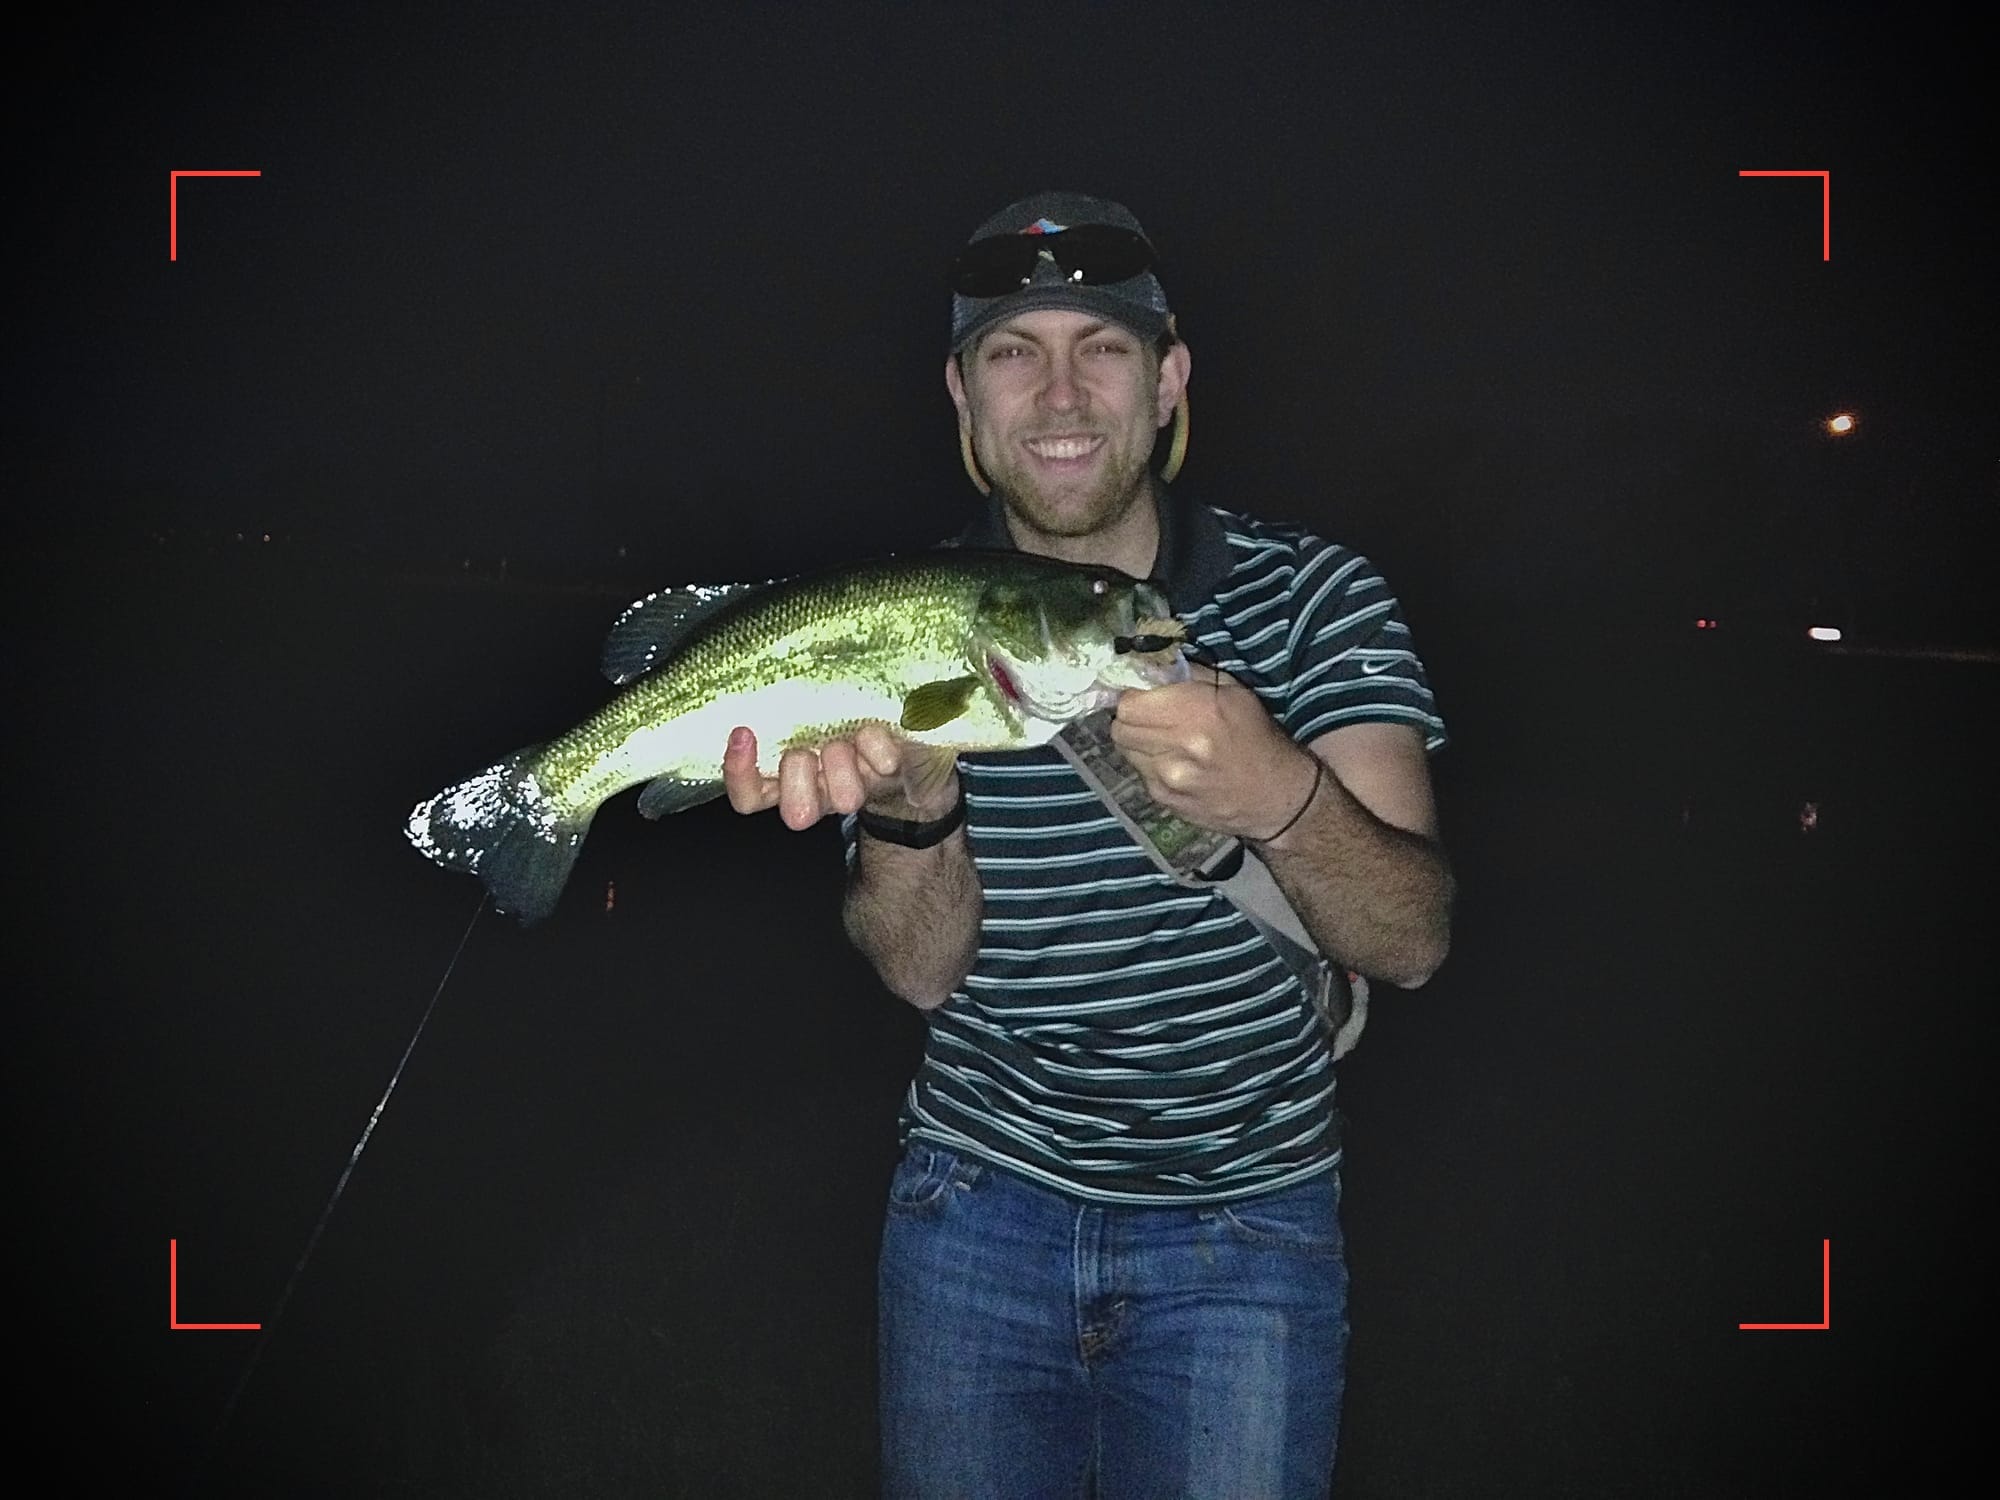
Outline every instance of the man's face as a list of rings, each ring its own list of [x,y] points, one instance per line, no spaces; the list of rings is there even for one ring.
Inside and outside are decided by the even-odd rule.
[[[1046,537],[1079,537],[1102,531],[1123,517],[1148,490],[1147,465],[1157,430],[1169,421],[1187,380],[1188,352],[1178,343],[1159,363],[1133,331],[1084,313],[1056,308],[1026,312],[994,325],[946,367],[947,383],[979,464],[1015,517]]]

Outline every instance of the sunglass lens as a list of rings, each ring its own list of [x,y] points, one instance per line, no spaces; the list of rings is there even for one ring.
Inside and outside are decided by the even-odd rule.
[[[1019,235],[1001,235],[974,242],[955,255],[951,263],[950,277],[953,290],[964,296],[982,298],[1000,296],[1017,290],[1031,277],[1039,251],[1043,247],[1040,237]]]
[[[1057,238],[1053,247],[1058,263],[1072,280],[1086,284],[1106,284],[1126,280],[1147,270],[1152,262],[1152,252],[1144,239],[1129,231],[1111,226],[1087,225],[1067,231]]]
[[[1151,248],[1140,235],[1114,226],[1086,225],[1047,235],[1002,234],[977,241],[961,250],[951,261],[950,278],[953,290],[967,297],[990,298],[1015,292],[1032,279],[1039,255],[1047,251],[1068,280],[1082,284],[1106,284],[1126,280],[1149,269],[1153,260]]]

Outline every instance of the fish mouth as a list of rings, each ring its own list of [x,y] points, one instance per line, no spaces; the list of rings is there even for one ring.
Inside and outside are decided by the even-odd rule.
[[[1076,691],[1057,691],[1046,672],[1038,674],[1026,663],[1013,658],[998,647],[989,646],[986,653],[986,669],[1010,709],[1029,718],[1050,723],[1064,723],[1115,702],[1121,687],[1108,685],[1096,673],[1084,679]],[[1080,674],[1073,671],[1063,675],[1074,677]]]
[[[1133,644],[1114,647],[1115,654],[1094,664],[1075,663],[1052,681],[1051,674],[1015,659],[997,647],[989,646],[985,658],[987,672],[1010,709],[1037,720],[1061,724],[1114,705],[1124,691],[1164,686],[1189,680],[1190,670],[1179,637],[1168,638],[1161,628],[1150,633],[1140,632],[1117,640]],[[1157,642],[1162,644],[1150,650],[1136,649]],[[1158,628],[1159,620],[1140,622]]]

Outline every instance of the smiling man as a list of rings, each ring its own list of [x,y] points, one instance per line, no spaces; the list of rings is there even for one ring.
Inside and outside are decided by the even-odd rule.
[[[945,366],[947,383],[978,464],[1007,507],[1010,530],[1026,550],[1072,560],[1106,560],[1142,575],[1152,566],[1158,536],[1148,465],[1158,428],[1170,419],[1187,383],[1190,361],[1186,346],[1175,341],[1162,356],[1128,327],[1083,312],[1043,308],[1017,312],[980,333],[967,368],[963,353]]]
[[[724,765],[732,805],[746,813],[773,807],[796,829],[841,812],[850,842],[846,929],[891,990],[927,1012],[930,1038],[902,1114],[903,1157],[892,1181],[879,1270],[884,1492],[895,1497],[1181,1496],[1241,1500],[1325,1495],[1332,1479],[1345,1374],[1347,1301],[1331,1039],[1298,973],[1229,898],[1165,876],[1057,750],[959,757],[951,775],[910,778],[901,743],[872,726],[760,776],[748,731],[734,733]],[[1453,881],[1437,832],[1426,759],[1445,737],[1396,600],[1366,558],[1303,530],[1196,503],[1149,467],[1158,431],[1184,416],[1190,370],[1143,229],[1121,204],[1051,192],[1012,205],[985,223],[953,262],[952,339],[945,370],[968,472],[991,499],[960,543],[1111,565],[1158,580],[1215,671],[1121,698],[1111,736],[1158,803],[1193,823],[1239,837],[1265,866],[1321,952],[1355,970],[1410,988],[1427,980],[1447,949]]]

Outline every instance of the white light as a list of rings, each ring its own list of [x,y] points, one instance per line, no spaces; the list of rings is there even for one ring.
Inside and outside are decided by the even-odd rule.
[[[1828,642],[1837,641],[1842,638],[1842,631],[1836,627],[1820,626],[1809,627],[1807,633],[1810,638],[1817,641]]]

